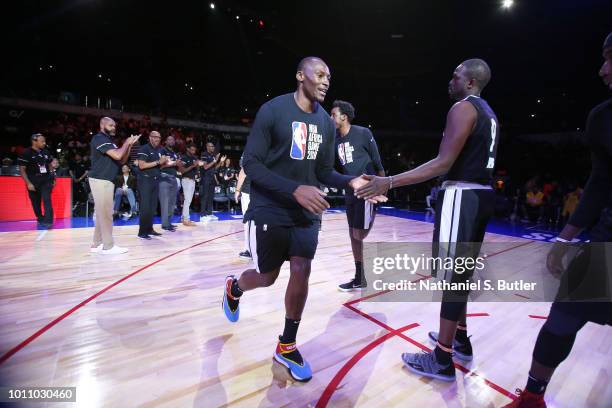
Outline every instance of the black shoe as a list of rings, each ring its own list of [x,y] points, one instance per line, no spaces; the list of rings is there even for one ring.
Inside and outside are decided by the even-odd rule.
[[[149,234],[149,235],[154,236],[161,236],[164,235],[156,231],[152,230]]]
[[[170,226],[166,227],[162,226],[161,228],[164,230],[172,232],[175,232],[176,231],[176,227]],[[161,235],[160,233],[159,235]]]
[[[361,282],[357,282],[354,278],[349,282],[345,283],[338,286],[339,290],[345,292],[350,292],[355,290],[362,289],[367,287],[367,283],[365,280]]]
[[[152,237],[147,234],[138,234],[138,238],[145,240],[152,240]]]
[[[472,361],[473,357],[473,351],[471,343],[469,336],[466,342],[462,342],[454,338],[452,346],[453,350],[453,356],[464,361]],[[432,332],[434,331],[428,333],[428,337],[432,343],[436,344],[438,340],[438,332]]]
[[[252,258],[252,256],[249,250],[242,251],[244,252],[239,253],[239,257],[243,259],[251,260]]]

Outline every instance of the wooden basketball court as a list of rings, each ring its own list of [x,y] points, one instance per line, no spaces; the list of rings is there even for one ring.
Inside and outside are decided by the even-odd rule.
[[[429,350],[427,332],[438,329],[439,303],[369,302],[337,290],[337,285],[352,276],[354,267],[344,214],[330,214],[325,216],[316,259],[313,264],[309,297],[298,335],[298,346],[313,368],[313,379],[305,384],[290,382],[284,369],[272,363],[272,355],[284,321],[284,294],[289,275],[286,264],[275,286],[246,293],[242,300],[240,321],[233,325],[225,319],[220,304],[225,275],[238,274],[250,265],[236,256],[242,250],[243,224],[239,221],[210,222],[144,242],[136,238],[137,226],[115,227],[116,242],[131,249],[127,255],[107,256],[89,254],[92,228],[0,233],[1,290],[0,297],[0,376],[4,386],[77,386],[77,407],[147,407],[356,407],[498,407],[510,402],[517,387],[524,388],[535,339],[549,309],[549,303],[477,303],[468,305],[468,325],[474,347],[474,362],[458,367],[456,383],[444,383],[421,378],[402,368],[401,353]],[[545,397],[550,407],[610,407],[612,403],[612,345],[609,328],[588,324],[579,334],[571,355],[557,370]],[[368,241],[429,241],[432,234],[433,224],[379,215]],[[528,241],[489,233],[485,240],[530,245]],[[511,249],[496,256],[507,258],[508,273],[512,273],[517,258]],[[54,407],[76,404],[47,404]]]

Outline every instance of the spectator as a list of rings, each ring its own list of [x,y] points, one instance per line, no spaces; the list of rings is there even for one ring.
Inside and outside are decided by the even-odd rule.
[[[114,206],[113,217],[118,217],[119,211],[123,197],[126,196],[130,206],[130,210],[127,214],[127,218],[131,218],[136,211],[137,213],[137,205],[135,196],[136,186],[136,178],[132,175],[129,166],[126,164],[122,164],[122,174],[117,176],[114,183],[115,187]]]
[[[533,183],[530,190],[526,194],[526,213],[528,218],[530,222],[535,222],[542,217],[542,213],[544,201],[544,194],[540,188],[540,187]]]
[[[25,150],[19,160],[21,175],[25,182],[31,202],[33,210],[37,218],[38,226],[44,228],[51,228],[53,223],[53,211],[51,199],[51,193],[53,185],[53,180],[50,165],[52,158],[46,147],[46,139],[42,134],[38,133],[31,136],[31,147]],[[44,205],[44,215],[41,206],[41,199]]]
[[[563,208],[561,216],[563,221],[569,219],[575,211],[582,195],[583,190],[578,186],[570,186],[570,192],[565,195],[564,199]]]

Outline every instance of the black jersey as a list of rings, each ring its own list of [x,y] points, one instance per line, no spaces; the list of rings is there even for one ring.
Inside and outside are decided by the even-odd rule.
[[[497,117],[486,101],[478,96],[471,95],[464,99],[473,105],[477,112],[477,118],[476,123],[472,132],[468,137],[458,157],[445,177],[446,180],[472,182],[482,184],[491,184],[499,138],[498,125]]]

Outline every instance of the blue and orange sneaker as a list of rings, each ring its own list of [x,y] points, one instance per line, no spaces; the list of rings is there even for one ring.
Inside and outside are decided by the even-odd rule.
[[[279,341],[274,356],[274,360],[283,365],[287,368],[292,378],[297,381],[302,382],[307,382],[311,380],[312,376],[312,371],[308,362],[303,359],[296,346],[296,342],[288,343],[281,343],[281,336],[279,336]]]
[[[231,292],[232,284],[235,276],[231,275],[226,277],[224,288],[224,292],[222,302],[222,308],[224,312],[226,317],[229,321],[233,323],[238,321],[239,317],[239,302],[240,298],[232,296]]]

